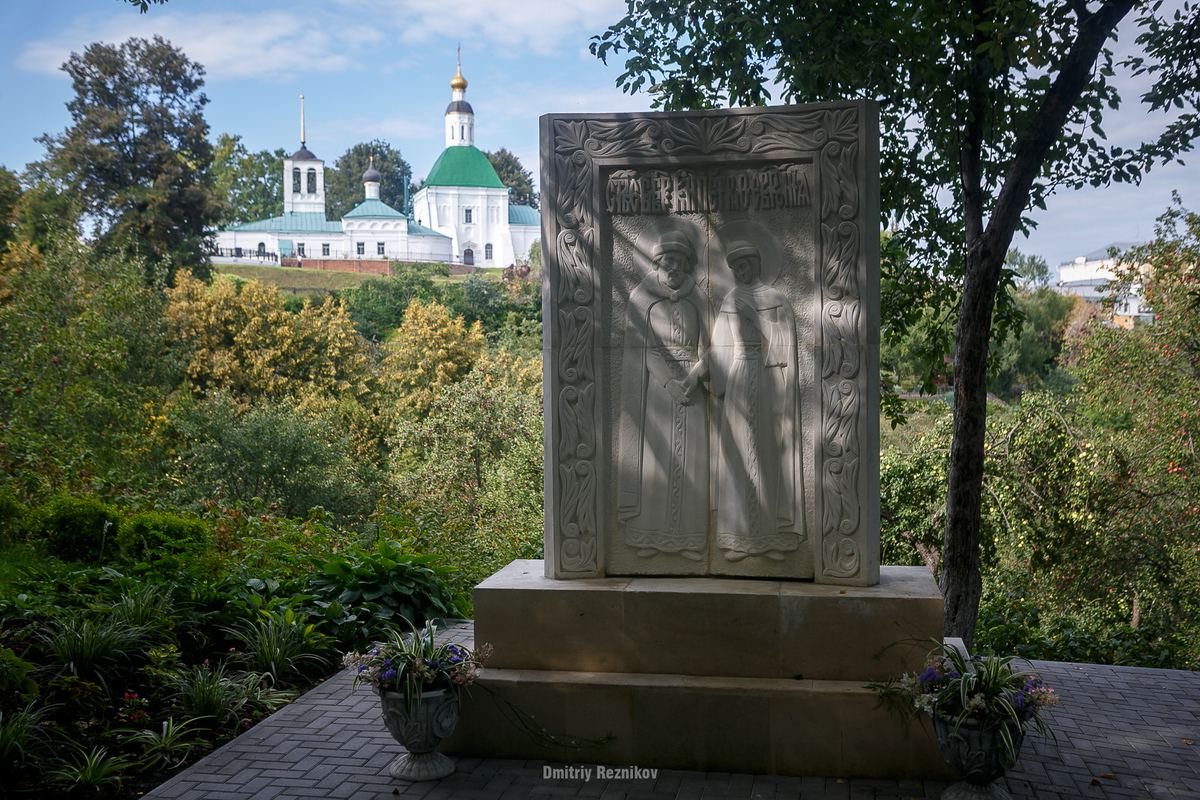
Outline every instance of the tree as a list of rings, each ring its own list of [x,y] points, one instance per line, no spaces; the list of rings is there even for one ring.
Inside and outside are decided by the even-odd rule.
[[[434,402],[445,389],[461,380],[470,372],[483,350],[485,341],[480,323],[476,322],[468,328],[461,316],[452,317],[444,306],[435,301],[423,302],[414,298],[408,305],[404,321],[389,349],[384,365],[393,382],[402,406],[401,412],[410,418],[419,419],[427,415]]]
[[[1019,287],[1025,290],[1030,291],[1048,287],[1050,276],[1049,268],[1044,258],[1036,255],[1027,255],[1014,248],[1009,251],[1005,259],[1005,267],[1013,271]]]
[[[537,193],[533,190],[531,173],[523,167],[517,156],[506,149],[502,148],[494,152],[484,152],[503,184],[510,189],[510,202],[515,204],[527,205],[538,209],[539,198]]]
[[[260,220],[280,215],[283,208],[283,160],[287,153],[281,147],[273,152],[266,150],[250,153],[242,143],[240,135],[221,134],[215,148],[212,170],[214,188],[224,201],[225,208],[220,221],[223,226]]]
[[[411,169],[400,153],[385,141],[376,139],[370,142],[356,144],[336,160],[334,169],[326,169],[326,212],[328,218],[338,220],[364,200],[364,186],[362,177],[372,162],[381,175],[380,198],[383,202],[402,213],[407,213],[406,199],[411,196]]]
[[[307,300],[298,314],[288,312],[278,288],[253,281],[240,285],[229,279],[216,280],[210,288],[185,271],[178,275],[175,287],[170,290],[166,317],[176,349],[187,361],[186,374],[194,391],[205,394],[224,388],[240,399],[276,398],[318,393],[359,397],[368,393],[371,378],[367,354],[344,304],[328,297],[320,306]]]
[[[626,91],[649,90],[660,107],[688,108],[764,103],[775,84],[786,102],[873,98],[881,104],[881,206],[909,260],[909,274],[884,276],[887,335],[900,337],[927,307],[959,306],[954,343],[954,433],[949,463],[942,579],[946,634],[972,640],[981,589],[979,553],[988,360],[995,315],[1001,337],[1019,318],[1004,287],[1013,283],[1003,264],[1015,231],[1029,228],[1028,209],[1042,208],[1056,187],[1139,180],[1144,171],[1189,149],[1200,128],[1200,71],[1196,71],[1200,7],[1192,6],[1168,20],[1153,0],[957,2],[903,1],[629,0],[627,15],[592,42],[598,57],[626,51],[625,71],[617,80]],[[1131,74],[1152,80],[1143,100],[1153,111],[1185,106],[1156,139],[1131,150],[1103,144],[1104,109],[1119,107],[1120,96],[1111,82],[1115,60],[1106,45],[1134,10],[1141,54],[1121,63]]]
[[[134,37],[118,47],[102,43],[91,44],[82,55],[74,52],[62,68],[72,79],[75,96],[67,105],[74,124],[61,134],[40,136],[48,155],[34,170],[62,180],[83,211],[96,219],[100,248],[136,251],[154,263],[166,264],[171,272],[184,265],[205,276],[208,272],[207,229],[219,220],[222,208],[208,173],[213,154],[202,107],[209,101],[202,92],[204,69],[158,35],[151,41]]]
[[[2,255],[8,244],[16,236],[17,220],[17,205],[20,199],[22,192],[17,175],[0,165],[0,255]]]

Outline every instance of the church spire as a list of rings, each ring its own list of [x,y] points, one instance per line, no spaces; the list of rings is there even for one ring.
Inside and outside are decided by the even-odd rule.
[[[300,94],[300,135],[302,150],[305,146],[306,139],[305,128],[304,101],[304,95]]]

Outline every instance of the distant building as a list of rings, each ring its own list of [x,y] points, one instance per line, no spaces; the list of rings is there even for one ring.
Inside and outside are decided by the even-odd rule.
[[[1152,322],[1153,312],[1142,296],[1140,284],[1134,284],[1128,296],[1116,299],[1108,286],[1115,277],[1114,267],[1117,261],[1109,256],[1109,251],[1115,249],[1122,252],[1140,246],[1141,242],[1115,242],[1107,246],[1059,265],[1060,280],[1056,287],[1060,293],[1079,297],[1089,303],[1097,305],[1112,304],[1112,317],[1114,324],[1131,329],[1136,322]]]
[[[531,245],[540,235],[540,213],[531,207],[509,203],[509,190],[501,181],[485,154],[474,146],[474,115],[472,107],[465,99],[467,84],[460,68],[451,82],[452,99],[445,113],[445,149],[433,166],[423,184],[413,197],[413,215],[418,223],[451,238],[456,262],[491,267],[504,267],[527,259]]]
[[[451,82],[452,100],[446,112],[446,147],[413,200],[414,214],[405,214],[380,200],[381,174],[372,166],[363,174],[364,200],[338,222],[325,219],[324,162],[306,148],[302,97],[301,111],[301,148],[284,160],[284,210],[281,216],[233,226],[215,233],[219,256],[229,258],[282,257],[287,258],[432,261],[488,267],[504,267],[527,259],[531,244],[540,237],[540,213],[531,207],[508,203],[509,193],[485,155],[474,146],[474,113],[464,98],[467,84],[459,69]]]

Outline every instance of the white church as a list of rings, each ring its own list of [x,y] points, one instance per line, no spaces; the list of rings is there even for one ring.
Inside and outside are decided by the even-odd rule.
[[[301,97],[301,148],[283,161],[284,214],[273,218],[232,226],[216,232],[217,251],[223,257],[252,258],[273,254],[286,258],[430,261],[486,267],[504,267],[527,260],[531,246],[540,236],[540,214],[535,208],[509,203],[509,192],[482,151],[474,146],[474,113],[464,94],[468,85],[459,68],[451,82],[452,100],[445,114],[446,147],[414,197],[412,216],[395,209],[379,200],[381,175],[372,165],[363,175],[364,200],[337,222],[325,217],[324,162],[306,149]]]

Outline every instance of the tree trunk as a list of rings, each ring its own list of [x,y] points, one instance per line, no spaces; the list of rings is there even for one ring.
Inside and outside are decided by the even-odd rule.
[[[979,564],[979,552],[986,413],[987,356],[994,301],[1004,254],[988,252],[978,241],[968,248],[967,267],[955,347],[953,433],[949,462],[945,538],[942,556],[942,569],[939,582],[944,602],[944,635],[962,638],[968,649],[972,646],[982,586]]]
[[[984,197],[981,166],[984,150],[983,122],[989,100],[978,86],[967,86],[968,105],[959,165],[966,241],[965,275],[955,351],[953,437],[949,460],[945,539],[939,585],[944,599],[944,635],[961,637],[969,649],[972,645],[982,587],[979,565],[979,549],[986,414],[987,359],[992,317],[1003,260],[1049,150],[1061,133],[1071,110],[1092,75],[1096,60],[1109,34],[1138,0],[1106,0],[1096,12],[1090,12],[1084,2],[1072,5],[1079,18],[1079,33],[1030,125],[1017,141],[1014,156],[985,228],[983,221]],[[980,58],[969,78],[986,74],[986,61]],[[982,3],[975,9],[982,19]]]

